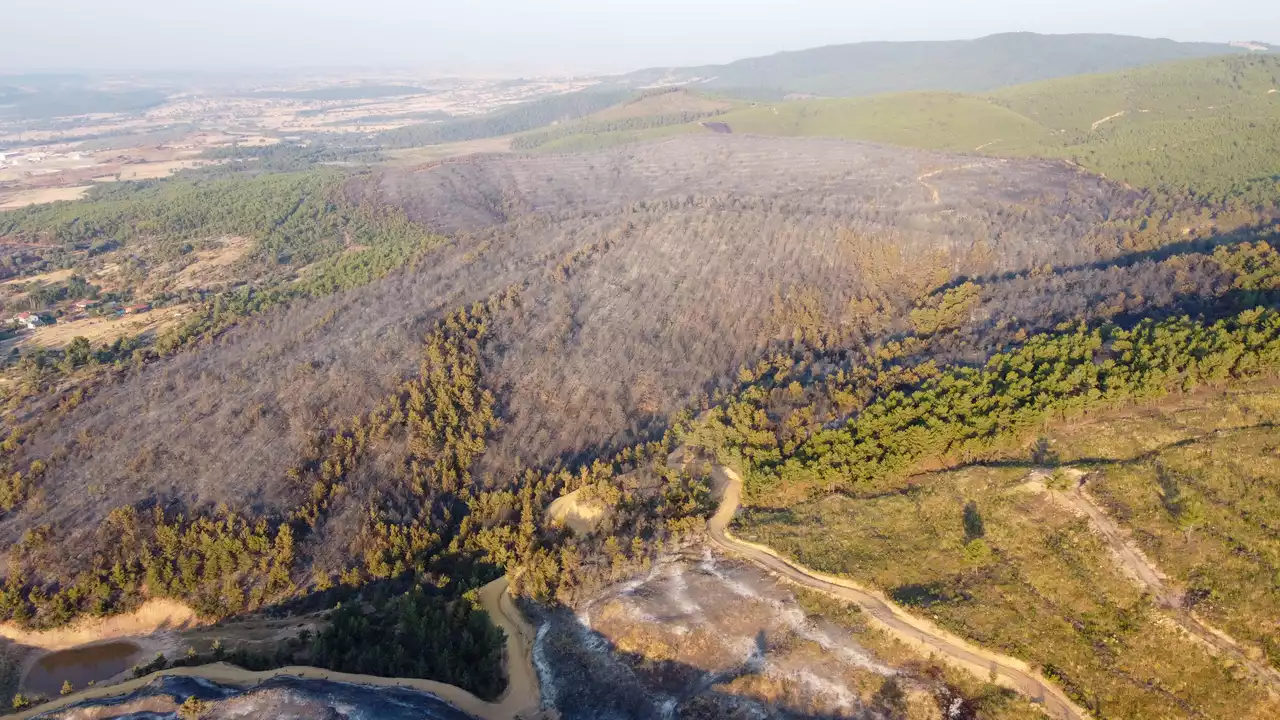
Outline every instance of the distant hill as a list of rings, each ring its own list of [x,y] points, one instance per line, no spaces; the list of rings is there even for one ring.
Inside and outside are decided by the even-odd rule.
[[[371,138],[379,146],[385,148],[408,148],[502,136],[531,130],[585,117],[615,105],[631,97],[633,92],[615,88],[602,91],[583,91],[545,97],[499,109],[485,114],[439,122],[432,122],[410,125],[378,133]]]
[[[1116,180],[1143,187],[1174,186],[1204,194],[1270,198],[1280,184],[1280,54],[1259,54],[1193,59],[1109,73],[1055,79],[1006,88],[983,94],[915,91],[860,98],[833,98],[754,103],[716,116],[714,121],[734,133],[803,137],[808,136],[848,138],[922,148],[1008,156],[1035,156],[1066,159]],[[682,133],[709,131],[700,121],[684,125],[642,130],[565,137],[540,149],[558,150],[605,147]]]
[[[511,147],[516,150],[536,150],[544,152],[569,152],[606,147],[638,140],[700,131],[700,126],[692,124],[747,105],[740,101],[732,101],[677,87],[669,87],[646,90],[620,103],[575,121],[565,122],[524,134],[513,139]]]
[[[1248,47],[1276,48],[1261,44],[1190,43],[1107,34],[1042,35],[1033,33],[1007,33],[971,40],[924,42],[870,42],[830,46],[741,60],[723,65],[648,69],[615,78],[623,86],[689,83],[695,87],[731,92],[746,97],[779,99],[791,93],[835,97],[855,97],[894,92],[929,90],[964,92],[981,92],[1007,86],[1079,74],[1109,72],[1174,60],[1206,57],[1215,55],[1261,53]]]
[[[125,113],[138,112],[163,104],[167,95],[163,90],[144,89],[113,92],[81,88],[61,88],[29,90],[23,87],[11,86],[0,86],[0,118],[8,120],[38,120],[95,113]]]

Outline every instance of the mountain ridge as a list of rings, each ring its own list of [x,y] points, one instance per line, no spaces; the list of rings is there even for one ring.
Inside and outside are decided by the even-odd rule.
[[[873,41],[825,46],[741,59],[729,63],[682,67],[657,67],[617,76],[614,81],[623,86],[681,84],[759,98],[776,98],[795,94],[848,97],[916,90],[943,90],[961,92],[983,92],[1007,86],[1074,75],[1115,71],[1180,59],[1275,51],[1276,46],[1254,41],[1229,43],[1188,42],[1109,34],[1076,34],[1048,35],[1029,32],[1010,32],[963,40],[933,41]],[[1266,46],[1264,51],[1249,48]]]

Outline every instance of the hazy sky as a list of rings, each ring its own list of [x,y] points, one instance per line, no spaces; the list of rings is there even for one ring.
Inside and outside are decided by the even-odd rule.
[[[517,74],[627,70],[646,66],[712,63],[784,50],[867,40],[956,39],[1021,29],[1048,33],[1107,32],[1188,40],[1222,41],[1244,39],[1280,42],[1280,1],[1276,0],[731,0],[0,0],[0,73],[38,69],[195,69],[328,66],[399,66],[438,72]]]

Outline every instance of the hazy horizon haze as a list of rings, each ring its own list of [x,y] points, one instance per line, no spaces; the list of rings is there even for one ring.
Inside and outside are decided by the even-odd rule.
[[[1190,41],[1276,40],[1257,36],[1260,29],[1280,28],[1280,4],[1258,0],[1223,0],[1209,12],[1194,0],[1086,0],[1045,7],[1009,0],[981,0],[963,5],[935,0],[904,0],[889,6],[864,1],[800,0],[786,3],[723,0],[623,2],[604,6],[588,0],[482,0],[471,2],[368,0],[359,3],[333,0],[188,0],[180,5],[152,0],[119,0],[110,4],[88,0],[10,0],[2,12],[8,32],[0,51],[0,73],[48,71],[196,71],[319,68],[402,68],[438,75],[530,75],[616,73],[647,67],[711,64],[784,51],[853,42],[969,39],[1002,32],[1109,33]]]

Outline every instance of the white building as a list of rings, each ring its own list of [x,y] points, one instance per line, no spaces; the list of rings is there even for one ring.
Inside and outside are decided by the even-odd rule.
[[[35,329],[43,325],[43,323],[38,315],[30,312],[24,312],[13,318],[11,322],[17,323],[22,325],[29,329]]]

